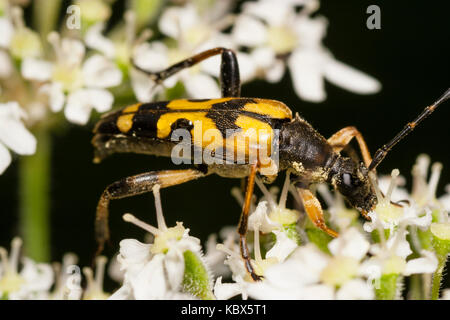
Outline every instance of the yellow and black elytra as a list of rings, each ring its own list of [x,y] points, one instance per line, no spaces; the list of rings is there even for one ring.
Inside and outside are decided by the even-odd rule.
[[[190,100],[182,99],[178,100],[135,104],[103,116],[94,129],[95,162],[99,162],[112,153],[129,152],[170,157],[177,142],[170,139],[175,129],[186,129],[192,134],[192,147],[203,151],[207,146],[205,141],[198,143],[195,134],[202,135],[208,130],[217,131],[224,139],[228,139],[227,130],[235,130],[237,136],[249,129],[266,130],[267,141],[256,139],[248,141],[250,147],[262,148],[265,143],[277,143],[278,160],[275,173],[265,174],[260,160],[244,156],[244,163],[233,161],[220,164],[200,164],[191,169],[180,170],[152,171],[122,179],[109,185],[104,191],[97,206],[96,235],[100,250],[109,238],[108,219],[109,200],[150,192],[156,184],[163,188],[176,185],[215,173],[224,177],[247,178],[245,199],[238,227],[241,253],[248,271],[255,281],[261,277],[255,273],[251,263],[246,241],[247,225],[250,206],[256,175],[260,175],[266,183],[273,181],[277,172],[288,170],[291,174],[293,184],[303,202],[304,210],[315,225],[335,238],[338,234],[326,225],[320,203],[310,190],[311,185],[319,183],[329,183],[365,216],[378,203],[369,175],[369,171],[374,171],[392,147],[410,132],[440,104],[450,97],[450,89],[404,128],[396,137],[377,151],[373,161],[367,146],[360,132],[354,127],[345,127],[326,140],[305,120],[297,114],[293,117],[289,108],[280,101],[255,98],[241,98],[238,62],[233,51],[225,48],[213,48],[182,61],[160,72],[154,73],[135,67],[159,83],[181,70],[192,66],[212,56],[220,54],[222,59],[220,77],[222,98],[214,99]],[[364,162],[339,154],[354,137],[357,141]],[[248,152],[249,145],[242,149],[234,147],[238,154]]]

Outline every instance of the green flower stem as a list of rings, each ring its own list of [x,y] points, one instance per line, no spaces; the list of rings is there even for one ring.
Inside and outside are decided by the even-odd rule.
[[[20,220],[21,233],[24,241],[24,249],[25,255],[39,262],[46,262],[50,261],[50,228],[49,213],[50,203],[49,199],[51,139],[49,132],[45,129],[39,129],[32,131],[38,142],[36,153],[31,156],[24,156],[20,158],[19,177]]]
[[[431,299],[434,300],[438,300],[439,298],[440,288],[442,280],[443,270],[444,270],[447,259],[447,254],[443,255],[438,255],[438,266],[433,276],[431,294]]]
[[[375,292],[377,301],[378,300],[392,300],[396,299],[397,293],[397,284],[399,279],[399,275],[397,274],[383,274],[379,280],[378,286],[376,286]]]
[[[161,8],[165,1],[157,0],[132,0],[130,3],[132,8],[136,15],[136,19],[137,29],[141,29],[153,21],[160,11]]]
[[[450,252],[450,223],[445,222],[443,223],[431,223],[430,230],[433,235],[433,239],[432,244],[434,248],[438,261],[438,266],[435,273],[433,275],[432,285],[431,292],[431,300],[438,300],[439,298],[440,289],[442,278],[442,274],[445,267],[448,255]]]
[[[62,1],[58,0],[33,0],[33,21],[36,29],[41,35],[44,40],[44,43],[46,43],[46,37],[49,32],[55,29],[55,26],[58,20],[60,8],[61,8]]]

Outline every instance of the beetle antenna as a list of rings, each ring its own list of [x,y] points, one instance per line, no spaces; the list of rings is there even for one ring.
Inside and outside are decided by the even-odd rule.
[[[419,123],[430,115],[440,104],[444,102],[450,98],[450,88],[445,91],[445,93],[431,105],[426,107],[419,115],[416,119],[411,122],[407,123],[405,127],[389,142],[377,150],[371,163],[369,167],[370,171],[375,169],[382,161],[385,157],[388,152],[402,139],[412,131]]]

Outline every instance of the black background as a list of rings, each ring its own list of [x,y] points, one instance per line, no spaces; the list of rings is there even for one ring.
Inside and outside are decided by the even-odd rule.
[[[337,59],[371,75],[380,80],[383,86],[380,93],[373,95],[357,95],[327,83],[326,90],[328,97],[325,102],[318,104],[302,101],[294,94],[288,73],[279,84],[256,82],[243,86],[242,96],[268,98],[284,101],[293,111],[298,112],[326,137],[348,125],[354,125],[362,132],[372,152],[389,140],[427,105],[431,103],[450,86],[449,29],[448,6],[445,1],[356,1],[322,1],[319,13],[327,17],[329,21],[328,32],[324,42]],[[69,129],[53,135],[52,174],[51,198],[52,202],[52,260],[60,260],[65,252],[71,251],[79,254],[81,265],[89,265],[95,246],[93,228],[96,204],[101,193],[106,185],[123,177],[152,170],[171,168],[170,160],[132,154],[113,155],[98,166],[92,163],[93,149],[90,143],[93,122],[83,127],[67,124]],[[239,217],[240,208],[230,194],[230,188],[239,185],[239,181],[211,176],[204,179],[162,190],[163,209],[169,226],[180,220],[191,230],[190,234],[205,240],[209,234],[219,231],[224,225],[236,225]],[[449,130],[450,107],[449,103],[443,105],[405,140],[398,144],[379,167],[379,173],[387,173],[397,167],[410,183],[410,171],[418,154],[427,153],[435,161],[443,162],[444,166],[438,192],[442,194],[446,184],[450,182],[450,169]],[[112,246],[106,252],[110,257],[118,248],[118,244],[121,239],[132,237],[142,239],[143,231],[122,221],[121,215],[129,211],[149,223],[156,224],[155,213],[152,195],[144,195],[111,202]],[[18,160],[14,162],[0,178],[0,245],[8,247],[12,237],[18,234]],[[381,9],[381,30],[367,30],[366,25],[366,7],[376,3]],[[114,17],[122,17],[122,5],[119,0],[114,9]],[[279,186],[284,178],[284,174],[276,181]]]

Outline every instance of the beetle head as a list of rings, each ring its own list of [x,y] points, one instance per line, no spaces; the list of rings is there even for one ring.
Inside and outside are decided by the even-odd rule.
[[[329,178],[331,183],[348,201],[353,207],[360,211],[367,212],[371,211],[377,203],[377,199],[375,191],[369,177],[369,172],[365,165],[361,161],[361,163],[356,162],[349,158],[339,157],[331,168]]]

